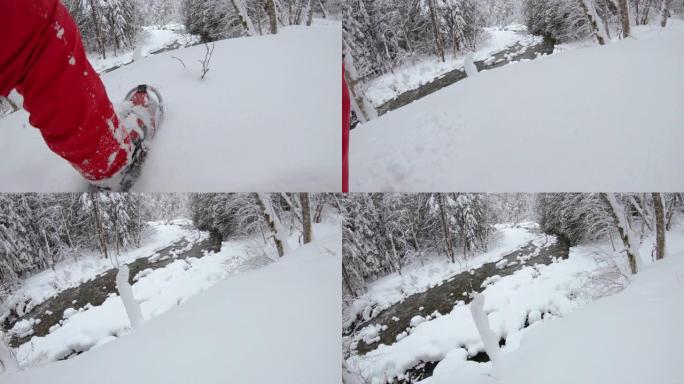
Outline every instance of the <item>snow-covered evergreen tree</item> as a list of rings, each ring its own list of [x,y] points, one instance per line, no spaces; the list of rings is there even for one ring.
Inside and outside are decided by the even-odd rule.
[[[26,194],[0,194],[0,283],[24,277],[29,274],[52,267],[60,261],[85,249],[93,250],[102,249],[98,228],[102,227],[102,242],[115,251],[138,246],[147,221],[143,209],[143,196],[136,194],[39,194],[30,193]],[[98,225],[93,214],[93,199],[98,202],[100,225]]]

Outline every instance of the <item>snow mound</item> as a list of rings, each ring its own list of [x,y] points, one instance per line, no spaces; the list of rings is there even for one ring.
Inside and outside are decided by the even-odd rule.
[[[609,383],[635,384],[640,383],[684,383],[684,372],[681,368],[681,347],[684,343],[684,305],[684,253],[671,255],[642,271],[634,279],[631,285],[619,294],[604,298],[588,305],[582,309],[555,321],[545,322],[526,335],[517,351],[504,357],[493,374],[502,384],[518,384],[553,383],[557,384],[584,383],[588,384]]]
[[[184,192],[228,190],[235,192],[299,190],[312,192],[341,190],[341,142],[339,138],[340,106],[341,30],[338,23],[327,25],[285,28],[277,35],[217,41],[207,77],[200,81],[201,67],[197,61],[205,56],[205,47],[197,46],[150,56],[102,76],[111,100],[122,100],[127,92],[138,84],[147,83],[159,89],[164,97],[166,110],[165,121],[154,141],[135,191],[167,192]],[[86,191],[86,184],[71,166],[48,149],[38,130],[30,129],[27,112],[21,111],[0,119],[0,129],[4,136],[0,143],[0,189],[7,192],[20,191],[49,192]],[[170,56],[176,56],[185,62],[186,68]]]

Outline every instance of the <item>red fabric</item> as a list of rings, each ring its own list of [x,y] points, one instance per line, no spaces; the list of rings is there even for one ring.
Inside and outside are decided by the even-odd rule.
[[[344,74],[344,69],[343,67],[342,76],[342,151],[342,189],[344,193],[349,193],[349,166],[348,162],[349,144],[349,139],[350,121],[351,117],[350,113],[350,97],[348,88]]]
[[[0,0],[0,25],[4,34],[0,47],[0,95],[7,95],[14,88],[24,96],[24,109],[29,112],[31,125],[39,129],[45,141],[51,150],[68,161],[87,179],[95,181],[111,177],[127,164],[130,150],[130,137],[120,125],[102,82],[87,60],[79,32],[73,20],[59,0]]]

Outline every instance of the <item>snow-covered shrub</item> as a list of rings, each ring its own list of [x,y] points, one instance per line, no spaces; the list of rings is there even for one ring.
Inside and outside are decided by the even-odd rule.
[[[614,253],[597,251],[592,254],[597,265],[596,269],[583,275],[585,282],[577,293],[578,297],[591,301],[607,296],[613,295],[623,290],[630,282],[628,265],[627,266],[623,257],[618,256]]]
[[[558,42],[565,42],[580,39],[589,36],[591,30],[587,19],[578,2],[574,0],[525,0],[523,4],[523,16],[529,32],[533,34],[544,36]]]

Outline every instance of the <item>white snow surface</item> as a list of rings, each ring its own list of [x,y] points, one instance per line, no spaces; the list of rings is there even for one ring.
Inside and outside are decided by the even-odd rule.
[[[680,76],[684,61],[684,22],[673,19],[667,28],[635,28],[635,38],[612,42],[607,45],[574,50],[479,73],[360,126],[352,131],[350,149],[350,190],[355,191],[393,191],[414,192],[468,190],[496,192],[513,191],[573,191],[642,190],[676,191],[684,189],[684,160],[680,143],[684,142],[682,95],[684,91],[684,76]]]
[[[127,92],[138,84],[147,83],[159,89],[165,100],[165,120],[153,142],[140,178],[133,191],[185,192],[228,190],[235,192],[302,190],[313,192],[341,190],[341,144],[339,130],[341,112],[339,71],[341,67],[341,30],[338,23],[318,23],[311,27],[287,27],[276,35],[217,41],[207,77],[200,81],[201,66],[197,61],[205,56],[205,46],[196,46],[150,56],[101,76],[113,101],[122,100]],[[0,129],[4,136],[0,143],[0,189],[7,192],[22,191],[45,192],[86,191],[87,184],[71,166],[48,149],[38,130],[30,128],[27,113],[22,110],[0,120]],[[184,60],[187,70],[182,65],[172,55]]]
[[[112,296],[101,306],[82,310],[46,337],[32,339],[33,346],[19,349],[19,359],[26,364],[28,354],[33,357],[66,351],[70,348],[95,347],[86,353],[61,361],[37,366],[12,375],[0,376],[3,383],[9,384],[50,382],[57,384],[142,382],[149,383],[224,383],[228,380],[241,383],[334,383],[341,377],[340,323],[341,233],[338,223],[315,225],[316,241],[295,250],[276,262],[257,270],[241,273],[239,266],[246,260],[245,242],[224,242],[222,252],[197,259],[179,260],[164,268],[156,270],[139,279],[132,287],[136,300],[141,302],[145,323],[134,331],[130,331],[124,307],[118,296]],[[51,361],[60,355],[49,355]]]

